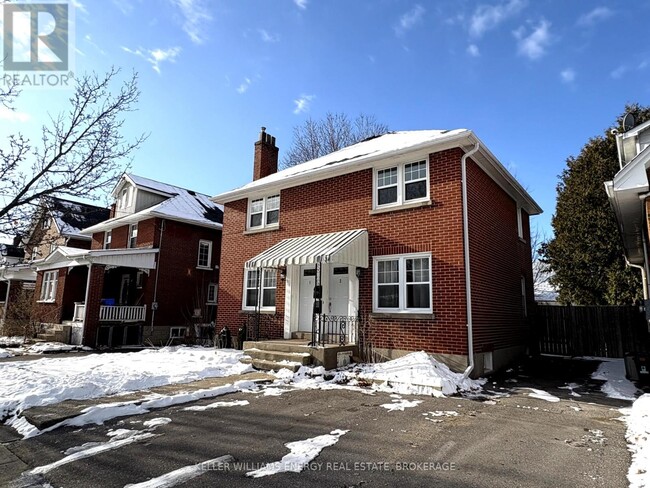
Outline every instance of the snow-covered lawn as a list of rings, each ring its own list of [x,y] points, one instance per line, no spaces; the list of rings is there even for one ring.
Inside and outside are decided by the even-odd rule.
[[[240,351],[195,347],[170,347],[161,349],[127,353],[94,354],[82,357],[46,358],[38,360],[0,363],[0,420],[18,415],[26,408],[54,404],[69,399],[90,399],[177,383],[185,383],[209,377],[223,377],[246,372],[252,370],[251,366],[238,362],[242,355]]]
[[[32,344],[25,344],[25,337],[6,337],[0,337],[0,358],[7,357],[25,355],[35,355],[47,353],[55,353],[81,351],[92,351],[93,349],[85,346],[73,345],[56,342],[39,342]],[[9,353],[9,355],[4,355],[5,353]]]

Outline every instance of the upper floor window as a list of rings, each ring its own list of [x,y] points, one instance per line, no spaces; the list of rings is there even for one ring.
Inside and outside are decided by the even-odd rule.
[[[111,246],[112,232],[113,231],[109,230],[104,232],[104,238],[103,249],[110,249]]]
[[[280,194],[262,198],[249,200],[248,219],[248,229],[254,229],[277,226],[279,223],[280,199]]]
[[[523,222],[522,211],[521,207],[517,204],[517,226],[518,236],[520,239],[524,239]]]
[[[40,301],[54,302],[56,297],[56,293],[58,277],[58,271],[48,271],[43,274],[42,286],[41,286]]]
[[[211,283],[208,285],[207,294],[207,303],[211,304],[215,304],[217,301],[217,286],[215,283]]]
[[[428,165],[426,160],[401,164],[392,167],[376,170],[374,180],[374,207],[378,208],[403,205],[408,203],[429,200],[429,184]]]
[[[257,307],[268,310],[275,309],[277,280],[277,274],[276,270],[271,268],[259,270],[245,270],[244,285],[244,299],[243,308],[251,310]]]
[[[199,243],[198,254],[197,267],[202,268],[210,268],[211,264],[212,242],[207,240],[200,240]]]
[[[129,236],[128,247],[131,248],[136,248],[138,229],[138,224],[136,223],[134,224],[130,224],[129,229]]]
[[[432,311],[431,298],[432,281],[431,276],[431,257],[429,253],[408,255],[380,256],[374,258],[373,300],[374,310],[378,312],[404,312],[427,313]]]
[[[51,224],[51,220],[49,216],[45,216],[42,222],[42,229],[45,230],[49,229],[49,228]]]

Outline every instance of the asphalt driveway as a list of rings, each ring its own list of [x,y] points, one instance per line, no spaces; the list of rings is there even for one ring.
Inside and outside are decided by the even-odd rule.
[[[385,393],[370,395],[348,390],[318,390],[290,391],[276,397],[250,393],[237,393],[217,398],[223,401],[247,400],[249,404],[189,412],[181,405],[84,428],[64,428],[27,440],[6,440],[2,446],[23,463],[18,472],[61,460],[66,450],[91,442],[106,443],[110,429],[145,429],[142,422],[163,416],[172,421],[156,427],[152,437],[58,467],[26,483],[49,483],[55,487],[122,487],[131,483],[140,483],[172,471],[226,455],[232,456],[232,462],[213,466],[182,486],[200,487],[229,486],[330,486],[334,487],[371,486],[512,487],[627,487],[626,475],[630,460],[624,437],[625,427],[618,408],[630,402],[609,399],[599,393],[599,383],[588,378],[595,365],[579,363],[572,369],[562,362],[535,370],[535,364],[503,374],[485,386],[487,396],[474,398],[395,397]],[[280,473],[257,479],[246,477],[246,473],[280,459],[290,452],[284,444],[327,434],[336,429],[348,430],[334,445],[327,447],[301,473]],[[529,388],[542,389],[562,399],[557,403],[529,396]],[[405,400],[422,403],[392,412],[381,405],[401,403]],[[569,381],[578,384],[572,396],[571,391],[560,387]],[[215,402],[215,398],[192,403],[195,407]],[[557,367],[563,375],[558,377],[552,367]]]

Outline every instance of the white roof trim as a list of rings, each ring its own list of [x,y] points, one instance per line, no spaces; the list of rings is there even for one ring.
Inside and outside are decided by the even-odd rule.
[[[36,281],[36,272],[29,265],[25,264],[20,264],[13,266],[6,266],[0,267],[0,281],[8,281],[12,280],[21,281]],[[0,299],[4,299],[4,297],[0,297]]]
[[[87,250],[65,247],[58,247],[55,251],[46,258],[32,263],[32,266],[38,271],[68,267],[98,264],[112,266],[118,266],[143,269],[155,269],[155,256],[160,250],[152,248],[122,249],[94,250]]]
[[[262,268],[275,268],[280,266],[313,264],[320,263],[336,263],[350,265],[364,268],[368,268],[368,234],[366,229],[354,230],[284,239],[246,262],[245,267],[249,269]]]

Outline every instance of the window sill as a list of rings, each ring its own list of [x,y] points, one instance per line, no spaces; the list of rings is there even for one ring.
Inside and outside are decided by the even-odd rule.
[[[419,320],[435,320],[435,313],[419,313],[403,312],[399,313],[391,312],[378,312],[376,311],[370,314],[370,318],[377,319],[397,319],[410,320],[414,319]]]
[[[211,271],[212,269],[212,267],[208,266],[196,266],[196,269],[201,270]]]
[[[38,300],[37,303],[46,304],[52,304],[56,303],[56,300]]]
[[[257,313],[257,311],[253,309],[241,309],[239,313],[243,315],[252,315]],[[277,310],[273,309],[260,309],[259,312],[261,314],[275,314]]]
[[[278,225],[272,225],[274,226],[269,226],[261,228],[249,229],[244,231],[243,234],[245,235],[254,234],[272,231],[276,231],[279,230],[280,226]]]
[[[432,200],[427,200],[423,201],[412,202],[404,204],[387,207],[376,208],[369,211],[369,215],[374,215],[383,213],[403,210],[424,207],[432,206]]]
[[[524,243],[522,244],[527,244],[527,241],[522,237],[518,237],[519,242]]]

